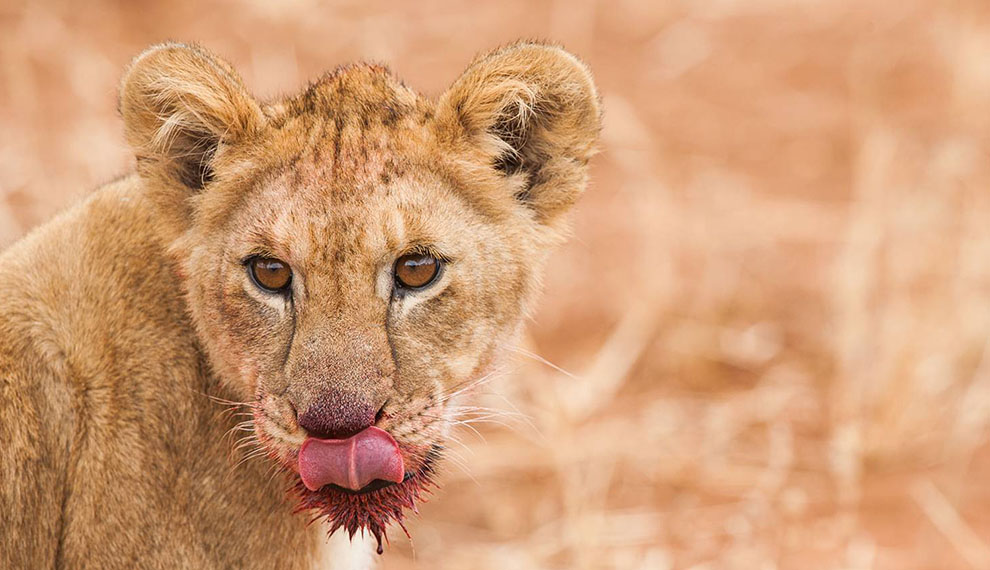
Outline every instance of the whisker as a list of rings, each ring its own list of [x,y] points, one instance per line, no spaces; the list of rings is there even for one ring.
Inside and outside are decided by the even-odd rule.
[[[469,470],[467,460],[451,449],[446,447],[444,455],[447,461],[455,466],[463,472],[465,476],[469,478],[476,486],[481,484]]]
[[[257,457],[264,455],[266,452],[265,448],[260,447],[244,455],[241,459],[231,466],[224,478],[225,484],[233,474],[240,466]]]
[[[452,433],[446,437],[446,442],[454,443],[460,446],[464,451],[473,455],[475,453],[473,449],[462,441],[456,434]],[[448,446],[447,449],[451,449]]]
[[[480,406],[452,406],[447,409],[459,417],[463,415],[476,414],[488,414],[515,419],[528,419],[527,415],[520,412]]]
[[[538,438],[543,441],[547,441],[545,436],[533,420],[532,416],[523,412],[508,398],[505,395],[497,393],[493,395],[501,400],[515,412],[519,414],[519,418],[531,429],[535,432]]]
[[[574,380],[581,380],[581,378],[539,355],[523,348],[517,346],[507,345],[506,348],[511,351],[531,359],[547,366],[557,371]]]
[[[462,425],[472,431],[481,441],[487,445],[487,441],[485,437],[475,428],[469,424],[454,423],[451,425]]]
[[[211,395],[206,395],[209,399],[220,404],[228,405],[233,406],[239,406],[241,405],[252,406],[254,402],[245,402],[228,400],[226,399]]]
[[[477,379],[466,381],[462,383],[454,385],[447,393],[441,395],[439,401],[443,403],[453,398],[470,390],[486,384],[495,378],[503,377],[507,373],[497,370],[484,375]]]

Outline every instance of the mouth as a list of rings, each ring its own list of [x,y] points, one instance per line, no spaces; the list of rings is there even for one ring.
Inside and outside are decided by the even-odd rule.
[[[404,524],[406,508],[418,514],[417,503],[425,501],[424,494],[429,494],[429,489],[434,486],[435,465],[442,453],[442,447],[434,443],[423,457],[418,468],[413,471],[406,471],[400,482],[376,479],[356,490],[349,489],[331,482],[313,490],[303,482],[302,477],[298,477],[293,491],[298,501],[295,513],[310,511],[316,513],[311,522],[324,519],[329,527],[328,536],[343,528],[352,539],[359,532],[367,532],[376,538],[378,555],[383,553],[383,537],[388,544],[387,527],[392,524],[398,524],[405,534],[410,536]]]
[[[414,473],[405,473],[404,476],[403,481],[399,483],[377,479],[357,490],[350,489],[334,484],[327,484],[326,487],[346,494],[357,495],[365,494],[380,490],[381,489],[404,483],[413,477]]]
[[[270,458],[275,461],[290,478],[289,497],[296,505],[293,513],[307,513],[312,517],[309,522],[326,521],[329,536],[342,529],[352,538],[358,533],[367,533],[376,538],[378,554],[383,554],[383,541],[388,544],[387,527],[396,523],[409,536],[404,523],[407,510],[418,514],[417,504],[425,501],[436,484],[434,480],[437,466],[443,454],[444,447],[440,443],[400,444],[385,430],[372,427],[345,440],[323,440],[298,434],[298,430],[284,428],[285,421],[277,422],[260,405],[253,409],[253,431]]]

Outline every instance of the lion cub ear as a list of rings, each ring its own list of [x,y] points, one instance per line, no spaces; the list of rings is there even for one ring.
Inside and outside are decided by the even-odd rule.
[[[532,208],[540,221],[551,223],[574,204],[586,185],[588,160],[594,154],[601,124],[598,95],[588,68],[573,55],[555,46],[523,43],[496,50],[476,60],[441,98],[438,109],[439,116],[452,120],[492,167],[511,182],[515,198]]]
[[[203,188],[213,177],[212,160],[223,145],[234,143],[257,132],[264,123],[262,111],[230,66],[199,47],[172,43],[151,47],[136,58],[124,76],[120,90],[119,106],[125,125],[126,138],[137,156],[139,169],[144,175],[159,176],[195,190]]]

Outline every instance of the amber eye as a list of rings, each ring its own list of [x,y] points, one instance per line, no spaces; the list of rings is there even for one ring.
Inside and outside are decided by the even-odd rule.
[[[267,292],[283,292],[291,284],[292,272],[289,266],[284,262],[275,258],[259,257],[252,257],[247,262],[248,270],[253,281],[259,288]]]
[[[402,287],[412,289],[418,289],[430,285],[436,278],[440,271],[441,261],[429,254],[414,253],[400,256],[395,263],[394,272],[397,284]]]

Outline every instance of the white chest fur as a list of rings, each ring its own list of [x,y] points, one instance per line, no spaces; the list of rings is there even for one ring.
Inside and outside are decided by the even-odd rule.
[[[329,540],[325,539],[327,527],[321,523],[318,530],[322,537],[320,541],[320,548],[314,570],[370,570],[376,567],[377,556],[376,551],[377,544],[372,536],[367,535],[363,537],[359,534],[354,537],[353,541],[348,538],[347,533],[341,530],[335,533]]]

